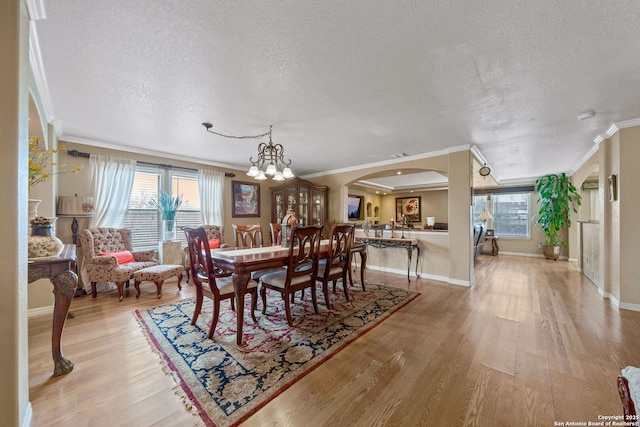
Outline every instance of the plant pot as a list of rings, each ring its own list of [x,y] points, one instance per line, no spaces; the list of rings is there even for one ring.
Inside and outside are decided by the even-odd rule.
[[[55,236],[53,232],[53,225],[49,224],[45,225],[36,225],[32,227],[31,234],[28,238],[28,258],[37,258],[57,256],[62,250],[64,245],[62,241]]]
[[[177,226],[175,218],[174,220],[162,220],[161,229],[161,241],[175,241],[177,236],[176,232],[177,232],[176,228]]]
[[[556,260],[559,259],[561,246],[543,245],[543,253],[546,259],[552,260]]]

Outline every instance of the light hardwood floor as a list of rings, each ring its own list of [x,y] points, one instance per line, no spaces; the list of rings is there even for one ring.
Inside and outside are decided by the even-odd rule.
[[[500,255],[496,257],[480,256],[476,264],[476,285],[468,288],[422,279],[406,282],[406,276],[367,271],[367,280],[420,291],[422,295],[282,393],[243,424],[247,426],[279,425],[284,426],[358,425],[365,426],[554,426],[554,422],[598,421],[598,416],[623,414],[616,388],[616,377],[625,365],[640,365],[640,313],[617,309],[597,294],[597,289],[568,262]],[[175,382],[162,371],[158,356],[152,352],[131,311],[193,296],[193,286],[187,285],[179,293],[174,280],[163,285],[163,299],[157,300],[153,283],[142,283],[142,297],[136,301],[133,286],[123,302],[118,302],[117,291],[75,299],[70,307],[75,317],[67,321],[63,339],[63,354],[75,363],[75,369],[66,376],[51,379],[50,315],[29,318],[30,399],[34,413],[32,426],[190,426],[195,420],[174,392]]]

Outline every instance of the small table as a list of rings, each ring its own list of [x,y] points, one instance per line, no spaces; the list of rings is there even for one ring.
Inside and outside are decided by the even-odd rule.
[[[491,241],[491,250],[490,254],[493,256],[497,256],[499,252],[499,248],[498,243],[499,236],[485,236],[484,242],[489,241]],[[489,254],[488,250],[486,253]]]
[[[418,254],[416,261],[416,275],[419,279],[418,267],[420,256],[420,248],[417,239],[395,238],[369,237],[355,237],[355,242],[370,246],[377,248],[405,248],[407,251],[408,260],[407,275],[408,280],[410,283],[410,271],[413,249],[417,250]]]
[[[28,260],[28,283],[47,277],[51,280],[55,297],[52,332],[52,354],[54,362],[54,377],[66,374],[73,370],[74,364],[62,355],[61,346],[62,333],[71,302],[74,297],[78,282],[77,276],[74,272],[76,257],[76,245],[66,244],[60,254],[54,257],[34,258]]]

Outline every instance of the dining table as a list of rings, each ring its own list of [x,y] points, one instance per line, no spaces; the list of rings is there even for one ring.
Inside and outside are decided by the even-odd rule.
[[[235,248],[226,248],[214,249],[210,251],[212,261],[216,267],[232,272],[232,279],[234,288],[237,311],[237,329],[236,344],[242,345],[244,317],[244,302],[248,284],[251,279],[251,273],[255,271],[277,267],[283,267],[288,265],[289,255],[289,248],[280,245],[241,249]],[[329,240],[322,240],[320,247],[320,257],[327,256],[329,245]]]

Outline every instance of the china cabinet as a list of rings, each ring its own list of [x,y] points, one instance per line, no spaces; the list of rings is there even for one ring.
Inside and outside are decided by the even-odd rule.
[[[286,214],[286,211],[290,208],[294,209],[299,225],[303,226],[312,225],[324,225],[326,216],[327,190],[327,186],[317,186],[307,181],[296,178],[277,187],[270,187],[271,193],[271,203],[272,209],[271,222],[280,223]]]

